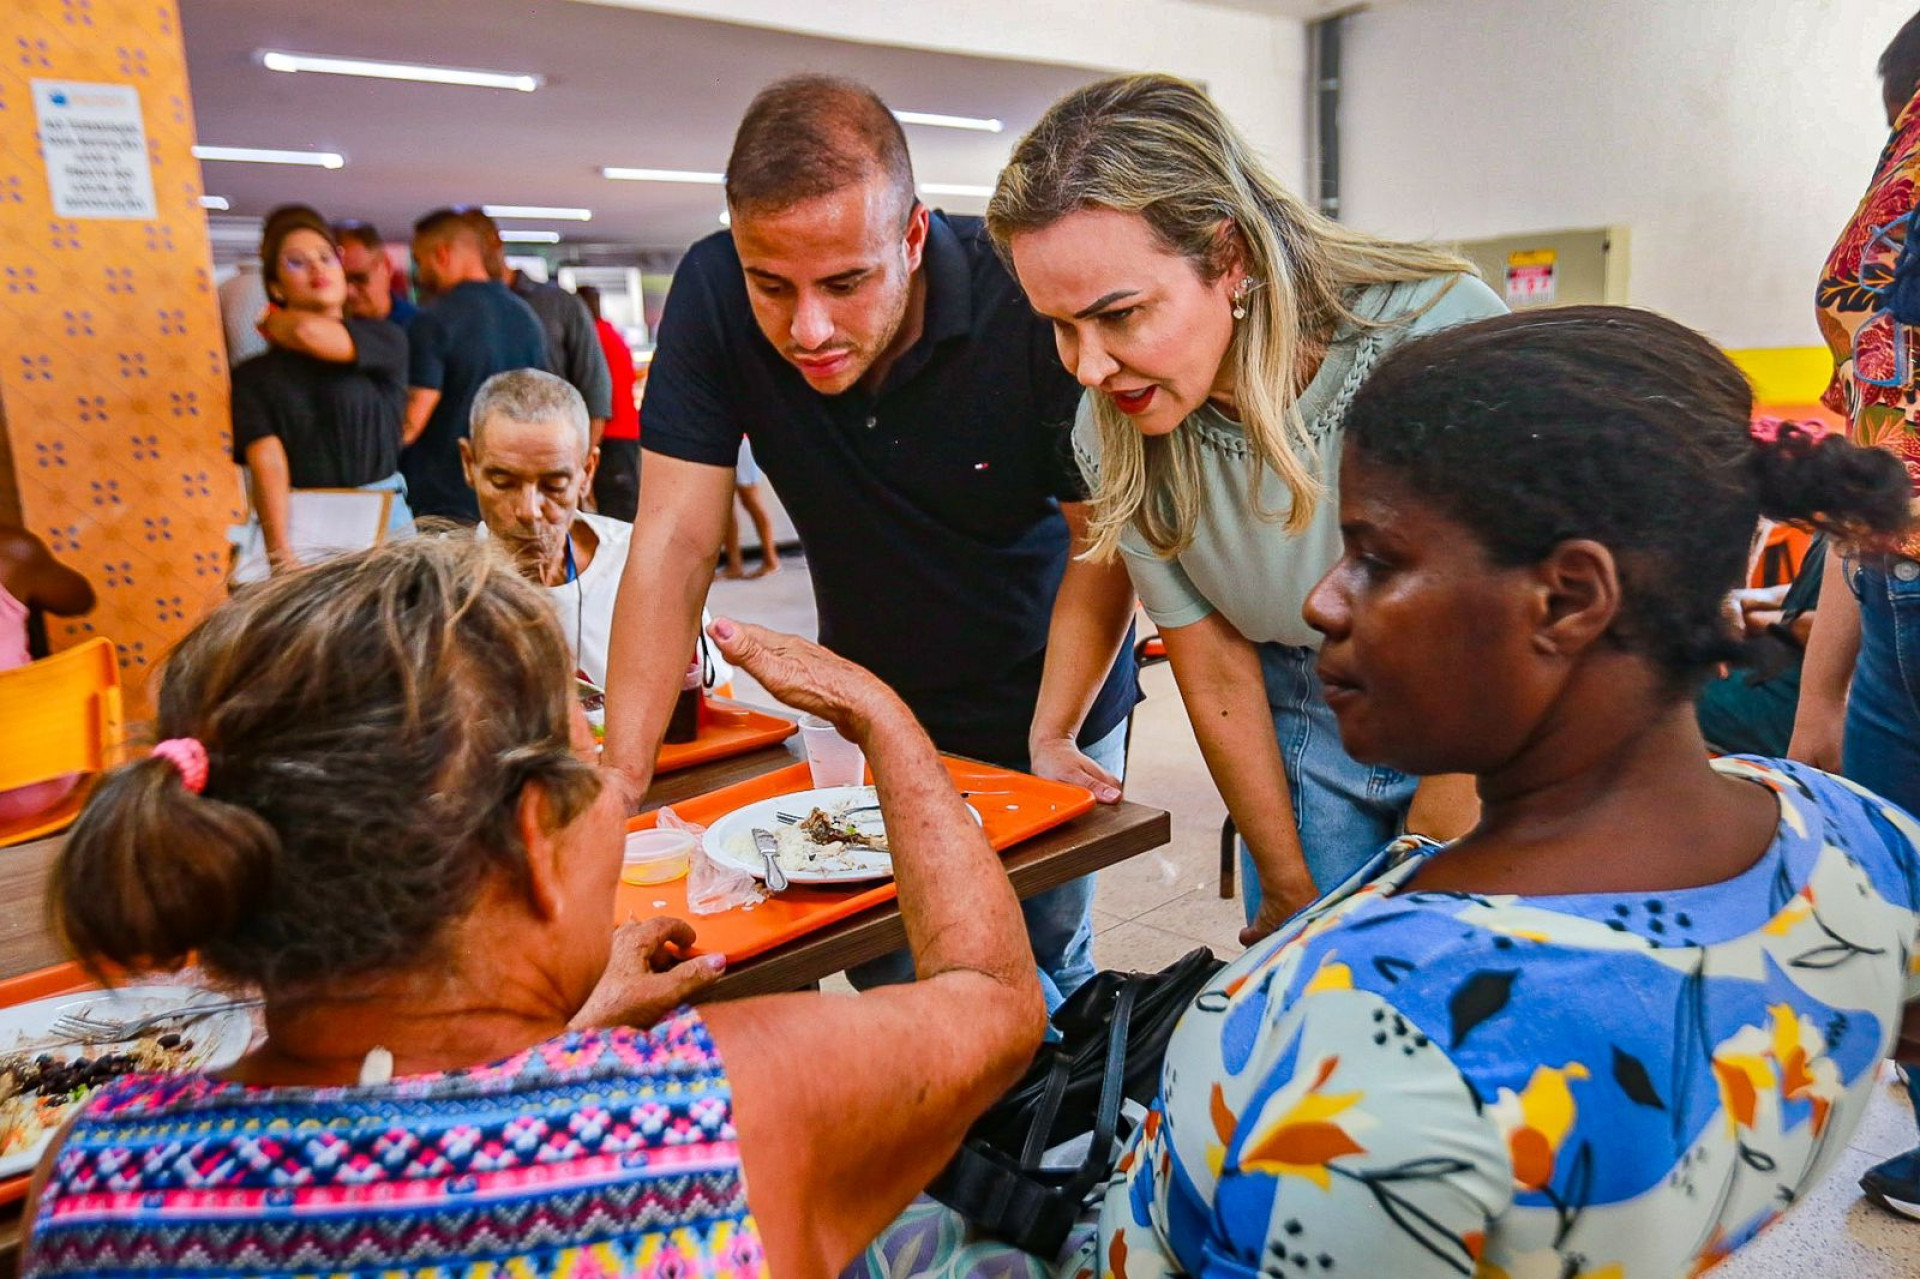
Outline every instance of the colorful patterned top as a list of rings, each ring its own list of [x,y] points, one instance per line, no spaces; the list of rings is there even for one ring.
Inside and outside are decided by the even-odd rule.
[[[746,1200],[726,1072],[698,1014],[685,1010],[649,1031],[617,1030],[570,1033],[488,1066],[364,1087],[253,1087],[202,1077],[127,1077],[92,1099],[60,1150],[35,1220],[23,1275],[369,1276],[611,1279],[615,1276],[763,1276],[767,1265]]]
[[[1822,334],[1833,354],[1836,368],[1822,403],[1846,417],[1856,443],[1887,448],[1904,461],[1920,494],[1920,369],[1913,364],[1912,334],[1888,312],[1886,293],[1905,238],[1905,222],[1915,209],[1920,168],[1920,97],[1916,97],[1899,116],[1862,200],[1827,260],[1817,291],[1817,317]],[[1920,557],[1920,533],[1914,533],[1902,548],[1906,555]]]
[[[1920,824],[1884,801],[1797,763],[1723,759],[1715,767],[1776,792],[1782,814],[1776,841],[1752,869],[1722,884],[1650,895],[1486,896],[1399,890],[1436,847],[1402,840],[1344,886],[1225,969],[1182,1020],[1170,1046],[1160,1097],[1106,1197],[1093,1264],[1103,1276],[1476,1276],[1480,1279],[1647,1279],[1697,1273],[1750,1238],[1798,1200],[1846,1149],[1898,1027],[1903,1001],[1920,995],[1915,955],[1920,932]]]

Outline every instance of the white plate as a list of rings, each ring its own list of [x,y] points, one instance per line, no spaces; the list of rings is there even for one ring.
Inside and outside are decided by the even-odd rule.
[[[872,786],[845,786],[803,791],[756,802],[719,817],[707,829],[702,842],[707,856],[717,865],[765,880],[765,860],[754,848],[751,832],[756,828],[777,832],[783,824],[777,815],[784,813],[803,818],[816,807],[832,813],[842,808],[857,808],[877,804],[877,793]],[[857,883],[893,877],[891,856],[871,850],[854,850],[848,853],[854,864],[846,869],[787,873],[793,884],[825,885]],[[866,833],[879,834],[885,830],[878,808],[850,814],[852,825]],[[980,813],[967,805],[975,820],[983,824]]]
[[[62,1015],[84,1013],[106,1019],[127,1020],[200,1004],[228,1002],[229,996],[191,986],[143,985],[63,994],[0,1010],[0,1056],[44,1051],[65,1055],[94,1055],[114,1049],[112,1044],[80,1045],[62,1041],[51,1032],[54,1021]],[[253,1039],[253,1020],[245,1009],[212,1016],[187,1025],[181,1033],[196,1045],[194,1070],[216,1070],[232,1064],[245,1054]],[[0,1157],[0,1178],[31,1172],[53,1133],[49,1132],[31,1146]]]

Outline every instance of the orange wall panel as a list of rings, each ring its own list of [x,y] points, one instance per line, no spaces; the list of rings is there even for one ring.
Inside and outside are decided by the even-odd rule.
[[[11,512],[93,582],[101,603],[86,619],[49,619],[49,637],[56,650],[98,634],[116,642],[133,710],[144,714],[146,674],[199,616],[224,597],[228,526],[243,518],[242,490],[229,455],[228,380],[204,214],[197,204],[202,187],[179,19],[171,3],[118,0],[0,0],[8,13],[0,54],[0,412],[0,513]],[[133,85],[139,92],[158,212],[153,221],[56,218],[38,142],[31,83],[35,78]]]

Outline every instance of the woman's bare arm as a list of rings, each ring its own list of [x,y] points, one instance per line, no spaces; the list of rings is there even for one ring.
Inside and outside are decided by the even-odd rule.
[[[874,677],[807,642],[722,620],[711,629],[724,654],[788,704],[834,719],[868,754],[885,815],[903,918],[919,981],[851,996],[796,994],[710,1006],[704,1015],[729,1073],[752,1211],[760,1227],[772,1272],[784,1276],[832,1276],[901,1211],[951,1157],[971,1122],[1025,1069],[1045,1027],[1044,1009],[1018,903],[998,858],[958,795],[930,740],[898,698]]]

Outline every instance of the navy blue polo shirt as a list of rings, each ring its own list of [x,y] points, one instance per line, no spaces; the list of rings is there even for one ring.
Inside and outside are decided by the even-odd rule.
[[[1052,336],[996,256],[979,219],[933,213],[925,255],[926,304],[922,337],[894,363],[877,394],[858,386],[833,397],[816,392],[764,337],[753,318],[744,275],[729,232],[696,243],[678,267],[662,318],[642,412],[642,448],[680,460],[732,468],[743,432],[799,532],[813,580],[823,645],[873,670],[900,693],[941,749],[1025,770],[1027,735],[1039,688],[1052,605],[1065,568],[1070,537],[1057,503],[1087,497],[1068,440],[1081,389],[1059,363]],[[1130,643],[1105,682],[1082,728],[1082,744],[1095,742],[1123,722],[1139,694]]]
[[[442,392],[422,435],[401,453],[401,470],[407,481],[409,505],[416,515],[449,517],[473,523],[479,520],[477,501],[464,476],[458,442],[469,435],[470,408],[480,386],[494,373],[526,368],[548,369],[545,333],[533,311],[501,282],[462,282],[413,317],[407,327],[408,385]]]

